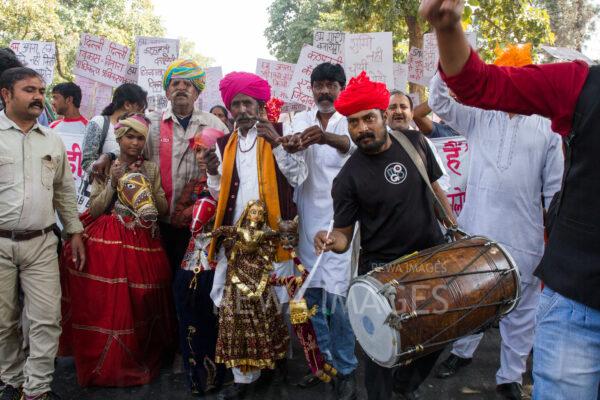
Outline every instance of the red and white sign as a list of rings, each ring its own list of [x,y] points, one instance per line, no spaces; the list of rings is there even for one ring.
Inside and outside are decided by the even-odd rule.
[[[79,49],[76,56],[75,66],[73,70],[74,74],[99,82],[112,87],[116,87],[126,82],[129,63],[130,49],[126,46],[111,41],[105,38],[83,33],[81,36]]]
[[[448,200],[453,210],[456,215],[460,214],[466,198],[467,177],[469,165],[469,147],[466,139],[461,136],[432,139],[438,153],[444,163],[444,166],[450,178],[450,188],[447,193]]]

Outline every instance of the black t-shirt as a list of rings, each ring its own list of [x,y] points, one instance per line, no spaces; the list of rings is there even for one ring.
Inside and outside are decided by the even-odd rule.
[[[334,205],[334,226],[338,228],[352,226],[356,221],[360,221],[361,237],[361,264],[390,262],[404,255],[440,244],[443,240],[443,235],[437,222],[429,190],[408,154],[393,137],[391,147],[383,153],[369,156],[357,149],[343,167],[333,182],[332,193]],[[416,131],[405,131],[406,135],[418,151],[425,163],[430,182],[435,182],[442,174],[433,154],[423,135]]]

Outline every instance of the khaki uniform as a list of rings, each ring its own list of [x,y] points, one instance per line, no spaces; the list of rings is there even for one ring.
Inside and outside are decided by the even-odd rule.
[[[19,241],[0,237],[0,376],[2,381],[15,387],[23,385],[26,395],[37,395],[49,391],[52,378],[60,333],[60,300],[61,294],[56,246],[58,240],[52,231],[31,239]],[[67,234],[83,232],[83,228],[78,218],[74,183],[64,145],[59,137],[49,129],[37,124],[26,134],[1,111],[0,116],[0,231],[23,231],[42,230],[55,223],[55,211],[57,211]],[[18,326],[21,309],[18,302],[19,286],[24,294],[24,311],[30,323],[29,335],[30,351],[27,359],[22,350],[22,339]]]

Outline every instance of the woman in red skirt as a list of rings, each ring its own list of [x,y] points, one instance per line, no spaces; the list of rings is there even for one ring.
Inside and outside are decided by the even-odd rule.
[[[168,213],[168,204],[160,180],[160,174],[156,164],[140,159],[148,132],[148,122],[142,114],[135,114],[119,122],[114,129],[120,148],[120,156],[112,163],[110,175],[106,181],[93,180],[89,213],[94,220],[86,226],[84,236],[88,257],[84,271],[77,270],[70,260],[70,248],[66,248],[62,258],[67,264],[68,284],[71,297],[71,317],[65,330],[71,330],[73,351],[79,384],[83,386],[129,386],[146,384],[158,375],[161,364],[173,351],[176,335],[171,288],[171,273],[168,260],[159,240],[156,221],[158,216]]]

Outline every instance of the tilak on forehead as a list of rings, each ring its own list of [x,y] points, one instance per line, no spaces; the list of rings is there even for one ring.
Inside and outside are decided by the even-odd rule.
[[[244,94],[260,101],[269,101],[271,94],[271,88],[268,82],[264,79],[255,74],[244,72],[231,72],[224,77],[221,81],[219,87],[222,99],[226,107],[230,109],[233,98],[238,94]]]
[[[347,116],[366,110],[375,109],[386,110],[389,104],[390,94],[385,84],[378,82],[372,82],[364,70],[358,76],[351,79],[345,90],[342,91],[334,104],[336,110],[342,115]]]
[[[163,89],[166,91],[172,79],[181,79],[190,80],[193,85],[201,92],[204,90],[206,79],[206,72],[199,64],[192,60],[186,59],[178,59],[171,63],[166,70],[163,77]]]

